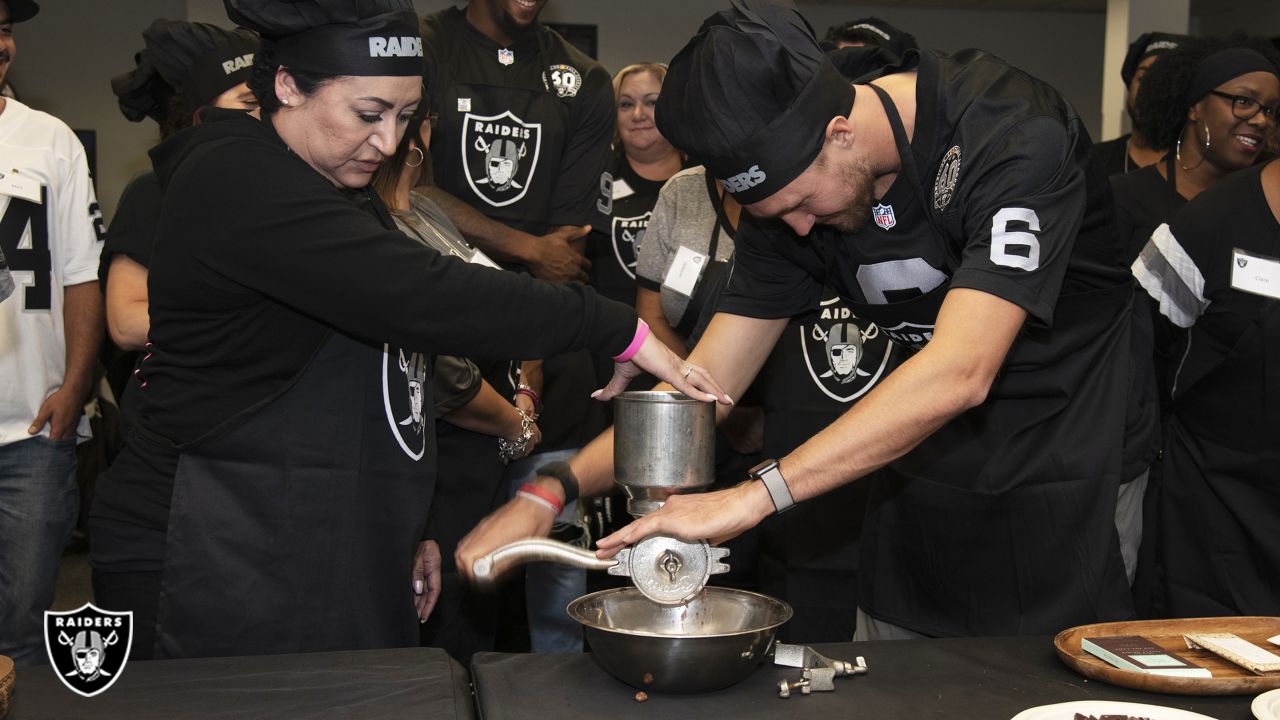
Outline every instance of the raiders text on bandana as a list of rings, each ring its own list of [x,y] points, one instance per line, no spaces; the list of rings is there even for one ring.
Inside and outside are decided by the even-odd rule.
[[[423,57],[421,37],[379,37],[375,36],[368,38],[370,57]]]
[[[539,154],[542,127],[540,123],[527,123],[507,111],[495,116],[481,116],[465,113],[461,135],[464,171],[470,186],[476,195],[492,206],[500,207],[512,204],[524,197],[536,171]]]
[[[229,75],[240,70],[251,68],[253,63],[254,53],[248,53],[226,61],[221,63],[224,74]]]

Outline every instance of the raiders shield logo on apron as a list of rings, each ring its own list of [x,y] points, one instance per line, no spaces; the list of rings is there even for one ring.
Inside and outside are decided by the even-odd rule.
[[[635,217],[613,217],[611,237],[614,253],[620,268],[633,280],[636,276],[636,266],[637,262],[635,244],[643,236],[652,214],[646,211],[643,215]]]
[[[893,351],[892,344],[875,323],[856,317],[836,295],[823,300],[817,318],[813,322],[799,325],[801,347],[810,376],[823,393],[839,402],[849,402],[868,392],[886,372]]]

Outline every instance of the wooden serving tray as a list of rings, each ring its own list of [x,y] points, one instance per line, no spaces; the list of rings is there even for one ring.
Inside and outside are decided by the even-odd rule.
[[[10,658],[5,656],[0,655],[0,720],[2,720],[7,715],[10,705],[10,700],[15,678],[14,664]]]
[[[1280,617],[1221,617],[1133,621],[1090,624],[1064,630],[1055,637],[1054,644],[1059,658],[1070,668],[1089,678],[1115,685],[1148,692],[1184,695],[1239,695],[1256,694],[1280,687],[1280,673],[1255,674],[1205,650],[1192,650],[1187,647],[1182,635],[1193,632],[1225,632],[1234,634],[1278,654],[1280,649],[1266,639],[1280,633]],[[1081,649],[1082,637],[1139,635],[1168,650],[1174,651],[1191,662],[1210,671],[1213,678],[1194,678],[1157,675],[1117,668]]]

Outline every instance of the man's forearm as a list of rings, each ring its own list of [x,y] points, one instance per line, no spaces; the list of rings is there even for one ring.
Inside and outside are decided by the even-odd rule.
[[[901,365],[837,420],[780,461],[780,468],[795,501],[811,498],[866,475],[907,453],[956,416],[983,402],[1025,317],[1025,312],[1010,303],[981,292],[961,289],[950,292],[938,317],[935,336],[925,348]]]
[[[65,287],[63,309],[66,346],[66,368],[63,387],[87,396],[92,382],[95,366],[100,353],[104,330],[103,298],[96,281]]]
[[[528,263],[534,237],[500,222],[487,217],[469,205],[437,186],[424,186],[417,189],[440,206],[467,240],[495,259],[509,262]]]

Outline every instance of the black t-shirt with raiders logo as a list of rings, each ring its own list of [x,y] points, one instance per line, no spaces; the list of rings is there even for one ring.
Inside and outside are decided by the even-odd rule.
[[[1091,140],[1075,111],[1051,87],[979,50],[947,55],[926,50],[883,72],[917,71],[916,124],[911,145],[898,133],[904,171],[874,207],[866,227],[851,235],[822,226],[800,239],[781,224],[745,218],[738,235],[733,272],[720,310],[753,317],[791,317],[818,306],[825,286],[837,291],[853,311],[898,343],[917,350],[929,343],[943,298],[951,288],[971,288],[1005,299],[1029,314],[983,404],[956,417],[890,466],[867,520],[861,566],[875,581],[860,585],[859,605],[875,617],[932,635],[1050,632],[1072,624],[1129,616],[1132,610],[1112,522],[1125,410],[1132,280],[1120,257],[1106,179],[1090,161]],[[868,86],[859,86],[858,102],[878,102]]]
[[[594,229],[590,236],[591,282],[604,296],[634,306],[636,294],[636,260],[635,245],[645,231],[664,182],[645,179],[636,173],[622,151],[614,154],[609,170],[611,178],[611,220],[607,227]]]
[[[608,71],[549,29],[538,25],[513,45],[503,48],[467,22],[461,9],[454,7],[425,17],[422,22],[426,90],[431,109],[440,114],[430,144],[436,184],[488,216],[535,235],[559,225],[607,226],[609,220],[606,172],[616,112]]]
[[[563,224],[608,228],[610,196],[607,172],[616,117],[611,78],[605,69],[543,25],[537,25],[511,46],[502,47],[471,25],[457,7],[426,16],[422,21],[425,88],[431,108],[440,114],[430,143],[435,183],[488,217],[537,236]],[[584,353],[548,357],[544,370],[541,451],[579,447],[604,427],[601,409],[587,399],[594,388],[593,360]],[[511,364],[472,357],[484,370],[485,378],[505,397],[514,392],[515,373]]]

